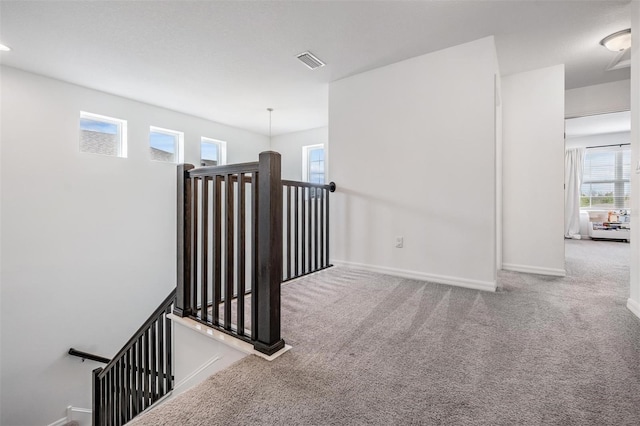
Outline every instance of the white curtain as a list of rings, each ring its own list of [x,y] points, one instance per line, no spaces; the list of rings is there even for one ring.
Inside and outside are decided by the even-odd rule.
[[[565,237],[580,239],[580,191],[583,175],[583,167],[585,152],[585,148],[574,148],[565,150]]]

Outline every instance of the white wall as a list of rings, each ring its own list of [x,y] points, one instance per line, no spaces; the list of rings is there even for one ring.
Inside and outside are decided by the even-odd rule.
[[[327,156],[328,148],[328,127],[308,130],[281,135],[273,137],[271,143],[271,150],[281,153],[282,169],[282,179],[302,181],[302,147],[310,145],[325,144],[325,157]]]
[[[564,275],[564,132],[564,65],[551,67],[507,76],[502,79],[504,142],[503,159],[504,163],[503,188],[503,269],[554,275]]]
[[[496,251],[495,207],[496,177],[494,80],[497,69],[494,40],[490,37],[411,59],[334,82],[329,87],[329,172],[338,187],[331,204],[332,261],[404,276],[489,290],[495,289]],[[404,236],[404,248],[395,248],[395,236]]]
[[[636,165],[640,159],[640,2],[634,1],[632,5],[631,21],[632,33],[631,62],[631,127],[632,171],[636,169]],[[632,224],[631,234],[630,295],[627,306],[636,316],[640,317],[640,261],[640,226],[636,226],[640,223],[640,175],[636,173],[631,173],[631,218]]]
[[[565,93],[565,117],[569,118],[614,112],[627,111],[630,109],[630,79],[567,90]]]
[[[631,136],[630,132],[618,132],[612,133],[571,137],[566,138],[565,143],[565,147],[566,149],[582,147],[589,147],[607,145],[626,144],[630,143]]]
[[[153,125],[185,132],[185,161],[198,164],[200,135],[228,141],[228,162],[256,161],[258,152],[269,149],[268,138],[193,117],[5,67],[1,75],[2,168],[2,273],[1,310],[2,352],[2,425],[28,425],[47,424],[62,417],[67,405],[90,408],[91,382],[90,370],[100,365],[65,355],[70,347],[111,357],[175,285],[176,165],[167,163],[153,162],[148,159],[148,128]],[[129,134],[129,158],[119,158],[81,153],[78,149],[79,110],[127,119]]]

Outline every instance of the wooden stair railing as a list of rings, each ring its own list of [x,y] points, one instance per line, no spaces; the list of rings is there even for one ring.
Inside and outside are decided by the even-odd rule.
[[[176,297],[175,288],[105,367],[93,370],[93,406],[92,413],[94,426],[119,426],[125,424],[171,391],[174,385],[172,351],[172,343],[173,337],[171,324],[168,317]]]
[[[269,151],[260,154],[258,162],[196,168],[189,164],[178,165],[177,208],[177,286],[115,356],[109,361],[105,367],[93,370],[93,425],[98,426],[119,426],[126,423],[169,393],[174,387],[172,344],[173,337],[169,314],[190,318],[223,332],[251,343],[257,351],[270,355],[285,347],[280,332],[280,286],[283,282],[330,267],[329,246],[329,193],[336,190],[333,182],[327,185],[281,180],[281,154]],[[70,354],[86,358],[96,356],[71,349]]]
[[[259,154],[259,162],[196,168],[189,164],[178,165],[178,236],[177,298],[174,314],[183,317],[188,317],[253,344],[257,351],[270,355],[285,347],[280,332],[280,285],[284,281],[329,267],[329,193],[335,189],[335,184],[325,185],[281,180],[281,154],[269,151]]]

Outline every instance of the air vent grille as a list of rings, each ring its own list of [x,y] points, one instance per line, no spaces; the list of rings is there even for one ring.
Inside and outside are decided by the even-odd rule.
[[[296,56],[302,62],[310,69],[314,69],[322,67],[327,65],[311,53],[307,51]]]

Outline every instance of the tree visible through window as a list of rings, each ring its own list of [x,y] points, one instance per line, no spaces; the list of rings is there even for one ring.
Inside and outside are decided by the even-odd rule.
[[[630,207],[629,199],[630,191],[630,149],[616,148],[609,148],[605,149],[588,149],[585,155],[583,177],[583,182],[581,188],[581,209],[622,209]]]

